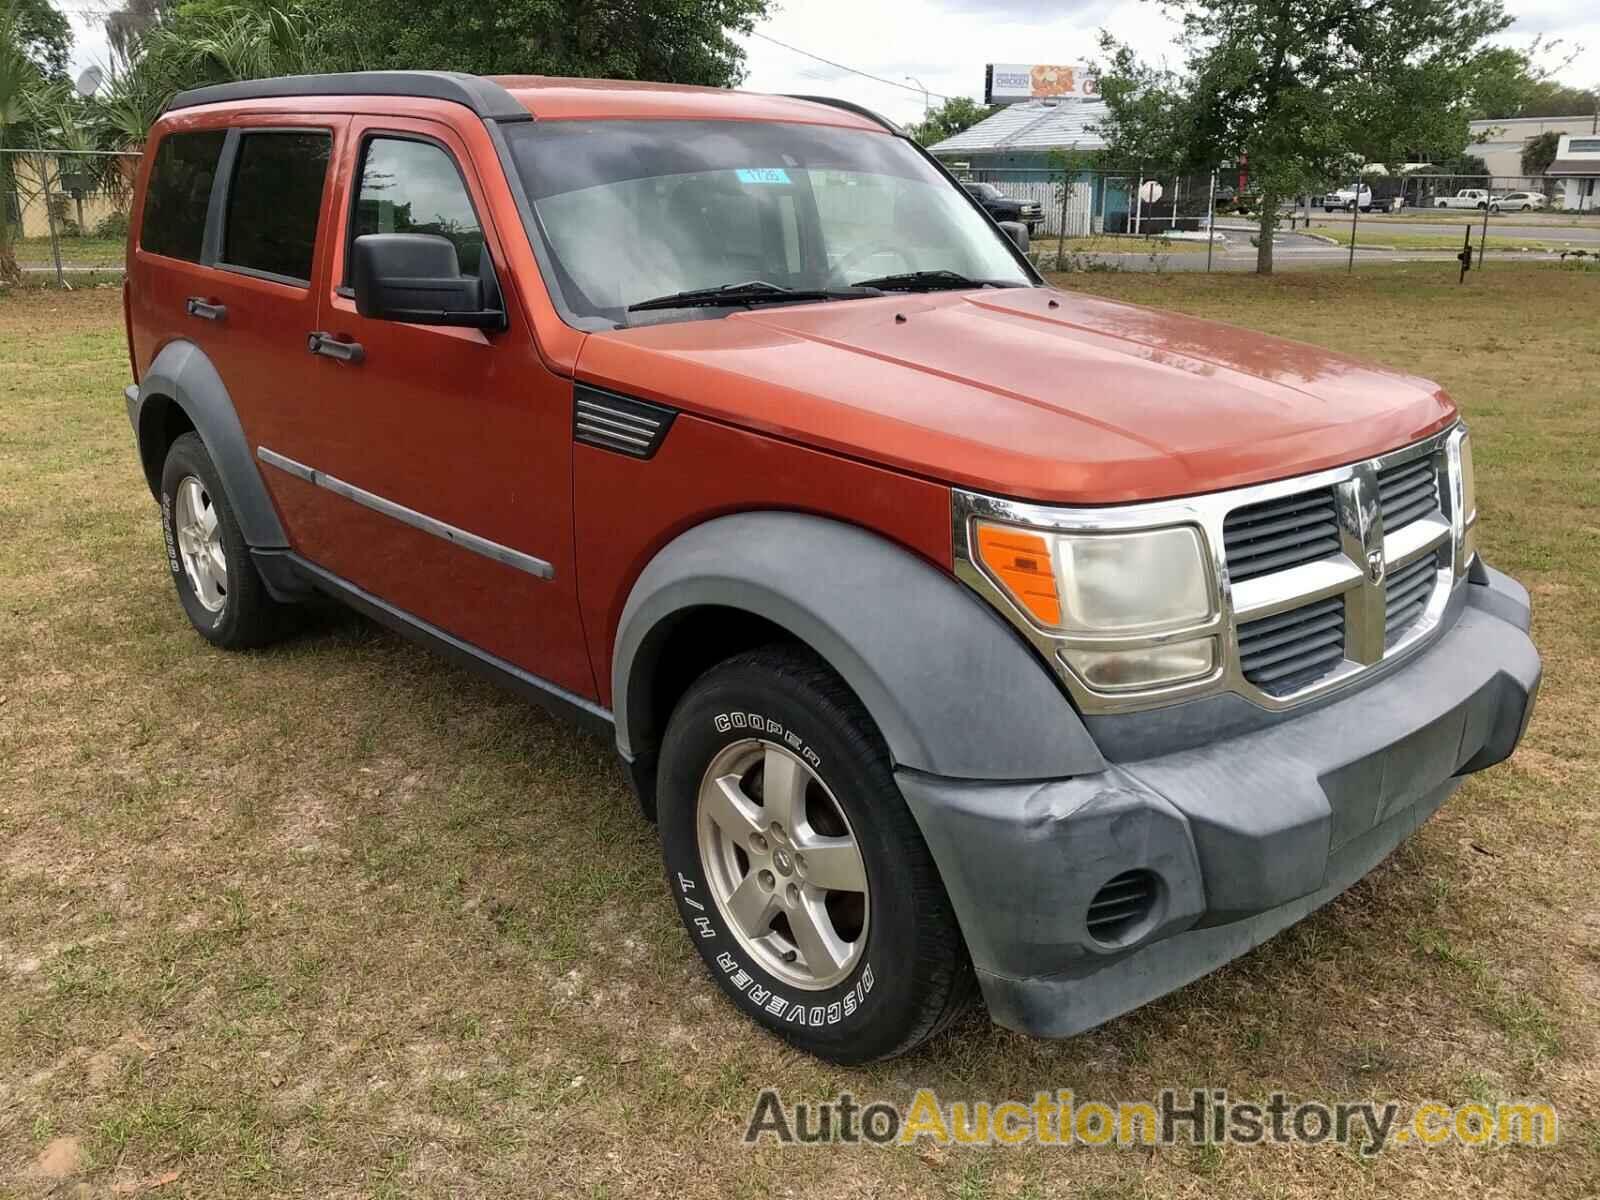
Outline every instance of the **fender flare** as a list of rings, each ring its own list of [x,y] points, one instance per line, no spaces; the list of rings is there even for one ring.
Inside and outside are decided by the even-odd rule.
[[[705,605],[742,610],[778,625],[815,651],[843,678],[873,717],[897,767],[958,779],[1003,780],[1058,778],[1103,770],[1105,762],[1074,708],[1031,648],[983,600],[952,578],[900,547],[863,529],[824,518],[789,512],[754,512],[716,518],[685,532],[660,551],[635,581],[619,623],[612,663],[613,701],[618,748],[628,762],[652,760],[670,713],[657,710],[650,683],[677,616]]]
[[[150,435],[145,410],[153,398],[162,398],[180,407],[199,435],[222,478],[246,543],[254,549],[288,548],[289,543],[253,457],[234,406],[220,375],[204,352],[192,342],[181,340],[165,345],[141,377],[136,400],[130,397],[130,412],[153,493],[159,493],[160,465],[151,470],[145,439]]]

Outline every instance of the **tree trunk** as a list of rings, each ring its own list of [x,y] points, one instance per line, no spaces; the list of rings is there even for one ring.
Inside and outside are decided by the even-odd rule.
[[[1257,273],[1263,275],[1271,275],[1273,271],[1273,235],[1278,223],[1278,195],[1275,189],[1269,187],[1262,190],[1258,240]]]

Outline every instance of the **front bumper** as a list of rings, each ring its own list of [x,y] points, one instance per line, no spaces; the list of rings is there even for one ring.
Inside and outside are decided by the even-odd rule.
[[[1457,619],[1434,644],[1379,680],[1300,716],[1196,747],[1115,764],[1092,776],[1028,783],[968,783],[902,770],[896,776],[945,879],[993,1018],[1002,1025],[1038,1036],[1070,1036],[1152,1000],[1235,958],[1330,900],[1372,869],[1449,797],[1463,776],[1505,760],[1519,741],[1533,707],[1542,668],[1529,636],[1528,593],[1501,573],[1475,567]],[[1088,908],[1107,881],[1132,870],[1152,882],[1148,913],[1109,944],[1089,934]]]

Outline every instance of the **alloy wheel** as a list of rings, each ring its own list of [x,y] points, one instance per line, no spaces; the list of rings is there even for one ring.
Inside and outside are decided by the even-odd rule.
[[[210,613],[220,612],[225,605],[228,590],[227,567],[218,514],[206,486],[198,477],[191,475],[180,480],[177,490],[173,523],[185,575],[199,603]]]
[[[847,818],[829,789],[802,758],[778,743],[748,738],[719,751],[703,776],[697,802],[697,838],[702,865],[718,909],[740,946],[769,974],[801,989],[822,990],[843,981],[855,969],[865,948],[869,908],[868,881],[863,857]]]

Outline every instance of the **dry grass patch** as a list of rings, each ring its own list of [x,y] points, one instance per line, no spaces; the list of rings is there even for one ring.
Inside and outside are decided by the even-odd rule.
[[[1595,1002],[1600,993],[1600,827],[1593,718],[1600,696],[1595,634],[1600,498],[1595,459],[1593,276],[1537,268],[1491,268],[1457,290],[1445,266],[1341,276],[1071,276],[1067,285],[1231,319],[1412,367],[1446,382],[1473,420],[1487,556],[1531,585],[1548,672],[1539,715],[1517,760],[1475,780],[1387,864],[1332,906],[1223,971],[1083,1038],[1035,1042],[995,1029],[980,1015],[920,1054],[863,1071],[832,1068],[796,1055],[740,1018],[707,982],[662,887],[655,833],[638,817],[607,744],[580,736],[354,616],[316,613],[297,638],[265,654],[223,655],[193,635],[174,601],[119,395],[128,371],[115,290],[0,297],[0,1179],[4,1195],[262,1196],[815,1195],[998,1197],[1584,1195],[1600,1189]],[[1144,1099],[1163,1086],[1221,1085],[1240,1097],[1496,1099],[1547,1095],[1568,1120],[1555,1151],[1394,1151],[1371,1163],[1339,1150],[996,1151],[748,1150],[738,1140],[758,1088],[772,1084],[792,1100],[848,1091],[904,1102],[921,1085],[950,1098],[1002,1098],[1069,1086],[1081,1097]]]

